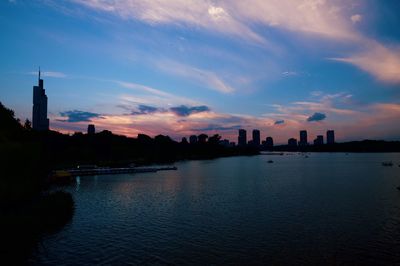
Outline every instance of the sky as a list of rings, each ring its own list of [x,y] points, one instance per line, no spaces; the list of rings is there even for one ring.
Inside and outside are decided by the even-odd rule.
[[[32,86],[37,85],[37,72],[40,65],[48,99],[48,107],[51,129],[67,133],[86,130],[89,123],[95,124],[97,131],[107,129],[114,133],[136,137],[140,132],[152,136],[160,134],[168,135],[177,140],[193,134],[217,134],[236,142],[239,127],[246,129],[251,136],[251,129],[260,129],[262,139],[271,135],[276,143],[286,143],[289,137],[298,138],[299,130],[307,129],[310,141],[318,135],[325,135],[327,130],[334,129],[337,141],[369,139],[400,140],[400,14],[400,1],[394,0],[225,0],[64,0],[0,0],[0,102],[13,109],[21,121],[32,116]]]

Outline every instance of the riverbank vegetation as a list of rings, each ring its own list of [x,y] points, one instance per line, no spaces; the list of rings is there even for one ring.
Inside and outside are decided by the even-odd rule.
[[[0,244],[0,254],[2,261],[14,264],[25,263],[31,252],[36,246],[43,235],[54,232],[63,227],[72,218],[74,210],[74,204],[71,194],[62,191],[50,192],[47,189],[46,179],[49,169],[43,145],[32,137],[33,133],[28,122],[23,125],[15,118],[12,110],[6,108],[0,102],[0,218],[0,233],[1,237]]]

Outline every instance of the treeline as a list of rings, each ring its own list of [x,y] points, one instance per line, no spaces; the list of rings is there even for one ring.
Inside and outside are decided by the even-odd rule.
[[[0,256],[4,262],[11,261],[16,265],[22,265],[26,264],[31,252],[37,245],[43,235],[55,232],[60,229],[71,220],[74,212],[74,202],[71,194],[61,191],[51,192],[47,190],[46,178],[51,165],[46,161],[51,155],[46,153],[46,144],[41,140],[42,136],[38,135],[31,130],[29,120],[23,125],[14,116],[14,112],[0,104],[0,218]]]
[[[153,138],[143,134],[139,134],[137,138],[132,138],[114,134],[107,130],[94,134],[90,134],[76,133],[72,135],[63,134],[55,131],[48,131],[38,132],[31,129],[29,121],[25,122],[24,126],[14,117],[14,113],[2,105],[0,107],[2,115],[7,118],[8,123],[2,125],[5,130],[0,136],[4,136],[7,141],[15,142],[21,145],[21,149],[16,152],[17,154],[28,153],[27,156],[35,158],[35,160],[30,159],[32,166],[39,164],[43,171],[59,168],[73,167],[82,164],[93,164],[109,166],[125,166],[132,163],[139,164],[161,163],[170,162],[187,159],[205,159],[225,156],[258,154],[258,150],[253,147],[227,147],[220,144],[220,135],[208,136],[204,134],[198,135],[199,142],[190,145],[187,141],[177,142],[167,136],[159,135]],[[19,160],[20,166],[25,165],[25,160]]]
[[[208,159],[226,156],[241,155],[249,155],[258,154],[258,150],[254,148],[250,147],[241,148],[237,147],[226,147],[219,144],[220,136],[215,134],[209,138],[202,133],[202,141],[191,145],[187,141],[179,142],[172,140],[169,136],[159,135],[153,138],[143,134],[139,134],[137,138],[132,138],[114,134],[106,130],[92,135],[79,133],[68,135],[53,131],[43,132],[32,132],[30,135],[31,140],[41,144],[44,152],[46,164],[51,168],[59,168],[72,167],[81,164],[94,164],[108,166],[126,166],[133,163],[137,165],[156,163],[167,163],[187,159]]]

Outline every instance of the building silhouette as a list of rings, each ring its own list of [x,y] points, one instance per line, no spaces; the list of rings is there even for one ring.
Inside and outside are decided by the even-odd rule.
[[[324,144],[323,137],[322,135],[318,135],[316,139],[314,139],[314,145],[318,145],[316,146],[321,145],[322,145]]]
[[[89,124],[87,130],[87,134],[90,135],[94,135],[95,133],[95,125],[93,124]]]
[[[38,84],[37,86],[33,86],[33,100],[32,123],[32,127],[34,130],[43,131],[49,130],[49,120],[47,117],[47,109],[48,99],[45,93],[43,81],[43,79],[41,79],[41,74],[40,69],[39,67],[38,80]]]
[[[265,143],[266,148],[268,149],[272,149],[274,144],[273,143],[273,138],[271,137],[267,137]]]
[[[247,142],[247,135],[246,130],[242,129],[239,129],[238,144],[238,146],[246,146]]]
[[[288,146],[293,147],[297,147],[297,139],[293,138],[289,138],[291,139],[288,139]]]
[[[225,147],[230,147],[230,143],[228,139],[223,139],[225,140],[221,140],[220,139],[219,144]]]
[[[203,144],[207,142],[208,136],[209,135],[204,134],[200,134],[197,138],[199,143],[202,143]]]
[[[191,135],[189,138],[189,142],[190,144],[194,144],[198,142],[198,139],[196,135]]]
[[[300,133],[300,140],[298,144],[300,146],[307,146],[308,144],[307,135],[307,131],[305,130],[301,130]]]
[[[334,130],[328,130],[327,133],[327,144],[333,144],[335,143],[335,139]]]
[[[257,147],[259,147],[261,143],[260,136],[260,130],[256,129],[253,129],[252,134],[252,144]]]

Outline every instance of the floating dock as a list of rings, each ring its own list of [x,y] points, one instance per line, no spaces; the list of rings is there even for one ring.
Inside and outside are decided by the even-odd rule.
[[[60,172],[64,172],[62,173],[72,176],[77,176],[98,175],[114,174],[133,173],[137,173],[156,172],[160,171],[177,170],[177,167],[173,166],[174,167],[147,167],[149,168],[141,167],[137,167],[115,168],[103,168],[77,169],[79,168],[73,169],[69,169],[61,171],[55,171],[55,175],[56,175]]]

